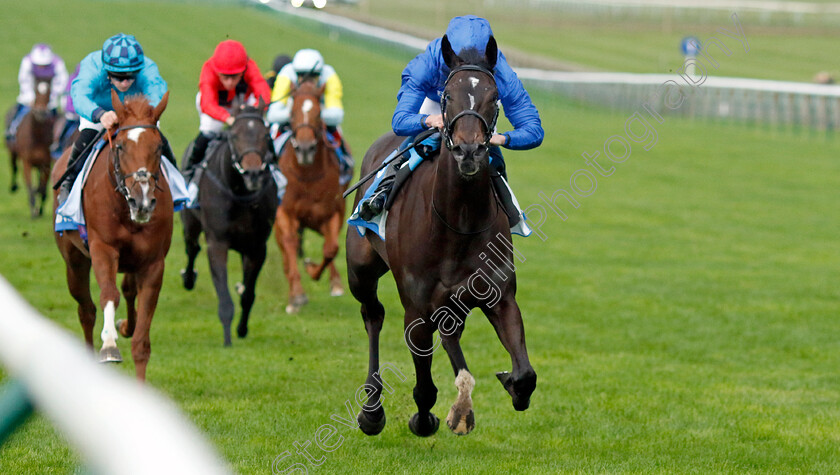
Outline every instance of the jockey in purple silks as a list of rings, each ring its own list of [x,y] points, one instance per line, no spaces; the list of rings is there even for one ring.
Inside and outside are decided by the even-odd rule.
[[[6,134],[7,141],[13,139],[18,126],[26,112],[32,105],[35,99],[35,91],[34,86],[36,79],[51,79],[51,93],[48,107],[54,115],[59,107],[60,98],[63,94],[68,83],[68,73],[64,62],[61,57],[55,54],[49,45],[40,43],[34,46],[30,52],[22,59],[18,73],[19,91],[16,107],[13,116],[7,125]]]
[[[431,128],[443,129],[443,121],[440,102],[446,80],[450,71],[444,61],[441,49],[442,38],[437,38],[429,43],[425,51],[414,58],[402,72],[402,84],[397,96],[398,103],[392,119],[393,132],[399,136],[412,136]],[[501,134],[494,131],[490,141],[491,163],[502,177],[506,177],[505,166],[500,147],[516,150],[524,150],[538,147],[543,141],[544,133],[538,112],[516,74],[508,64],[504,55],[499,49],[493,71],[503,112],[515,129]],[[487,19],[471,15],[454,17],[449,24],[445,35],[456,54],[472,48],[484,54],[488,41],[494,36]],[[388,171],[371,197],[362,204],[363,216],[373,216],[381,213],[393,180],[392,166]]]

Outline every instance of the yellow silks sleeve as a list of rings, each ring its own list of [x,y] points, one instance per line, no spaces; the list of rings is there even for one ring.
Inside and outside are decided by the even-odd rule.
[[[275,85],[274,86],[271,97],[271,101],[275,102],[279,101],[286,105],[288,100],[288,95],[290,91],[291,81],[286,75],[280,74],[275,81]]]
[[[333,74],[325,82],[326,86],[324,94],[324,108],[338,108],[343,110],[342,100],[343,94],[343,89],[342,84],[337,74]]]

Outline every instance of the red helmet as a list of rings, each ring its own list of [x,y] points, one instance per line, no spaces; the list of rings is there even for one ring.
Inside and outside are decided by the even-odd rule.
[[[246,69],[248,58],[245,48],[242,44],[234,40],[225,40],[218,44],[212,58],[212,63],[217,73],[228,75],[233,75],[241,73]]]

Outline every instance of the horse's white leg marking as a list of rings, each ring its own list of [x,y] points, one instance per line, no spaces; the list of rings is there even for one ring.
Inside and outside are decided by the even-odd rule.
[[[104,309],[104,325],[101,334],[101,338],[103,342],[103,348],[107,348],[116,347],[116,341],[118,334],[115,327],[115,306],[113,301],[108,301]]]
[[[454,383],[459,392],[456,401],[453,405],[447,417],[447,422],[453,432],[459,435],[463,435],[469,433],[474,426],[474,420],[470,420],[472,415],[472,405],[471,394],[475,384],[474,378],[467,370],[463,369],[459,371]]]

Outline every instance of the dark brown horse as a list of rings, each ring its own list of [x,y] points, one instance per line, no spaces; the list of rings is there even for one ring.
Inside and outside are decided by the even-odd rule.
[[[43,215],[43,209],[47,196],[47,187],[52,161],[50,149],[53,139],[53,131],[55,118],[48,108],[51,91],[51,77],[46,78],[36,78],[34,83],[35,93],[35,99],[31,108],[22,119],[18,127],[13,141],[7,144],[10,154],[12,170],[12,177],[11,192],[18,190],[17,179],[18,159],[22,164],[22,173],[28,193],[28,199],[31,216],[35,218]],[[39,175],[37,188],[33,187],[31,174],[33,169],[37,170]],[[41,200],[36,204],[38,194]]]
[[[343,295],[341,280],[333,262],[338,252],[338,240],[344,217],[345,205],[339,180],[339,168],[334,149],[329,144],[321,117],[320,100],[326,86],[318,88],[313,81],[305,81],[290,92],[293,103],[290,120],[293,133],[279,160],[279,165],[288,182],[283,200],[278,208],[275,223],[275,237],[283,257],[284,271],[290,286],[289,299],[286,311],[292,313],[297,312],[308,300],[303,288],[297,262],[297,253],[300,243],[299,229],[309,228],[321,234],[324,238],[322,263],[316,264],[305,260],[305,269],[312,279],[319,280],[325,268],[329,268],[331,296]]]
[[[111,142],[105,145],[91,168],[83,191],[82,204],[86,221],[88,241],[86,246],[78,231],[55,232],[55,238],[66,265],[67,282],[71,294],[78,303],[78,312],[87,345],[93,346],[93,329],[96,317],[96,309],[90,294],[90,270],[92,266],[100,290],[100,302],[104,315],[100,356],[102,362],[120,362],[122,358],[116,344],[117,333],[131,339],[131,349],[138,380],[145,380],[146,367],[151,353],[149,331],[163,281],[164,259],[170,247],[173,225],[173,202],[169,186],[161,170],[162,136],[156,125],[167,104],[168,92],[154,109],[144,96],[131,96],[123,103],[112,90],[112,102],[119,126]],[[117,273],[125,273],[121,286],[127,309],[127,319],[114,323],[120,295],[117,283]],[[53,171],[53,182],[65,171],[70,152],[69,148],[58,161]]]
[[[444,123],[443,140],[446,145],[435,160],[417,167],[390,209],[386,225],[386,241],[369,230],[362,238],[353,228],[347,232],[348,281],[353,295],[359,302],[369,340],[369,365],[366,386],[369,398],[357,418],[361,429],[368,435],[378,434],[385,426],[385,414],[381,404],[382,378],[379,373],[379,336],[384,318],[384,309],[377,296],[378,279],[390,269],[395,279],[404,311],[405,340],[412,352],[416,374],[416,385],[413,392],[418,411],[409,421],[410,430],[418,436],[428,436],[436,432],[440,420],[430,412],[436,401],[437,390],[431,375],[432,354],[441,342],[449,357],[460,393],[447,418],[450,429],[457,434],[467,434],[475,425],[470,395],[474,384],[459,343],[465,318],[471,309],[478,308],[486,315],[512,360],[513,372],[496,374],[510,394],[515,410],[525,410],[536,384],[536,375],[529,362],[520,310],[515,299],[516,279],[508,220],[494,196],[489,163],[489,144],[498,114],[497,89],[492,71],[497,53],[495,40],[491,38],[484,56],[471,49],[456,57],[445,37],[442,45],[445,60],[451,71],[446,83],[442,103]],[[361,174],[365,175],[378,167],[389,152],[397,148],[404,139],[389,133],[375,142],[365,156]],[[440,330],[440,340],[434,341],[434,330]],[[356,204],[365,191],[361,188],[356,195]]]
[[[231,345],[231,325],[234,315],[234,306],[228,286],[227,262],[229,249],[237,251],[242,257],[243,281],[240,290],[242,312],[237,330],[238,337],[244,338],[248,331],[248,320],[255,298],[256,281],[266,258],[267,250],[266,243],[270,235],[277,206],[277,189],[268,166],[275,158],[268,144],[269,131],[263,119],[264,105],[261,100],[258,108],[234,105],[232,111],[235,121],[218,146],[210,151],[199,184],[199,209],[186,209],[181,213],[188,263],[182,274],[184,286],[189,290],[193,288],[196,276],[194,268],[195,258],[200,250],[199,237],[204,232],[208,248],[207,253],[214,285],[218,299],[218,316],[223,326],[225,347]]]

